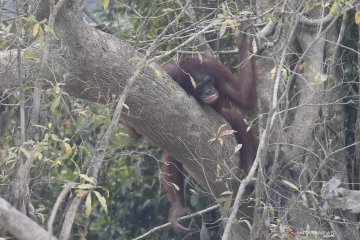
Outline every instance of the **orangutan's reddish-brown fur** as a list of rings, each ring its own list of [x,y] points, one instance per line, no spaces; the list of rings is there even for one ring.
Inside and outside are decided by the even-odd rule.
[[[240,109],[251,110],[256,110],[257,106],[257,77],[254,58],[250,57],[251,43],[249,35],[242,32],[240,35],[238,57],[239,65],[236,77],[221,63],[213,57],[206,56],[198,57],[189,57],[177,63],[168,64],[163,67],[165,72],[185,90],[189,94],[193,96],[200,102],[211,106],[222,116],[227,120],[235,132],[235,136],[238,143],[243,145],[240,151],[241,162],[240,167],[247,175],[251,167],[256,156],[258,144],[258,140],[252,129],[248,130],[248,126],[245,121]],[[182,168],[182,164],[165,152],[163,158],[164,163],[162,167],[162,182],[170,203],[169,218],[176,232],[183,232],[189,230],[178,223],[176,219],[190,212],[186,207],[183,194],[183,177],[181,172]],[[176,190],[172,184],[178,185],[179,190]]]

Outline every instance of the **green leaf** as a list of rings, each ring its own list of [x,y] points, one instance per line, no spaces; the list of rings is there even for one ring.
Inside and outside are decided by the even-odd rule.
[[[231,207],[232,203],[232,195],[229,195],[231,196],[227,197],[224,203],[223,209],[224,213],[228,212]]]
[[[157,79],[162,80],[163,79],[163,75],[161,70],[157,68],[155,68],[153,69],[155,74],[157,78]]]
[[[318,73],[317,73],[315,77],[312,79],[311,84],[314,85],[319,85],[323,83],[328,80],[328,76],[326,74]]]
[[[231,191],[226,191],[220,194],[223,196],[227,195],[231,195],[234,193]]]
[[[44,41],[45,41],[44,37],[44,33],[42,29],[43,28],[39,28],[39,38],[40,48],[42,49],[44,46]]]
[[[42,128],[42,129],[47,130],[48,128],[44,126],[36,124],[35,124],[31,126],[33,127]]]
[[[211,138],[210,141],[209,139],[207,143],[210,144],[217,140],[217,138],[213,137],[215,138]]]
[[[196,88],[197,84],[196,86],[196,81],[194,79],[191,75],[189,75],[191,82],[192,85],[195,90]]]
[[[51,161],[51,167],[54,168],[61,166],[62,163],[61,160],[57,159],[53,161]]]
[[[40,24],[38,23],[36,23],[33,28],[32,32],[32,36],[35,37],[38,35],[40,27]]]
[[[175,18],[176,28],[180,27],[179,26],[179,18],[177,14],[176,13],[175,11]]]
[[[47,34],[51,34],[51,36],[57,38],[56,34],[53,28],[52,29],[49,25],[45,25],[45,31]]]
[[[233,130],[224,130],[220,132],[218,136],[220,138],[227,136],[232,135],[237,132]]]
[[[227,124],[223,124],[218,128],[217,135],[219,135],[222,130],[222,127],[223,129],[226,125],[227,127]]]
[[[95,191],[92,192],[96,195],[96,196],[98,199],[100,203],[102,208],[103,208],[106,213],[108,213],[108,209],[107,207],[106,200],[99,192]]]
[[[51,105],[50,108],[51,113],[54,115],[57,113],[57,107],[58,107],[60,103],[61,97],[59,94],[54,100]]]
[[[50,135],[52,140],[56,142],[57,142],[61,141],[57,135],[53,134]]]
[[[305,192],[315,196],[317,196],[319,195],[315,192],[311,190],[309,190],[305,191]]]
[[[275,67],[271,69],[270,73],[272,78],[274,78],[276,73],[276,67]]]
[[[96,185],[95,178],[91,177],[88,176],[84,174],[80,174],[79,176],[86,181],[91,183],[95,185]]]
[[[237,144],[234,150],[234,154],[235,154],[240,151],[241,147],[242,149],[242,144]]]
[[[240,222],[245,222],[250,230],[251,230],[252,226],[250,222],[248,220],[244,219],[240,220]]]
[[[286,69],[284,68],[283,67],[281,71],[282,77],[283,79],[287,80],[288,78],[288,73]]]
[[[226,33],[227,25],[223,23],[220,28],[220,37],[221,37]]]
[[[89,191],[81,190],[82,189],[77,189],[76,188],[75,193],[77,197],[82,197],[89,193]]]
[[[222,147],[224,144],[224,143],[223,139],[219,138],[218,139],[219,143]]]
[[[175,10],[172,8],[164,8],[160,10],[164,13],[172,12]]]
[[[289,186],[291,188],[295,190],[299,191],[298,187],[294,184],[293,183],[286,180],[282,180],[282,182]]]
[[[176,190],[176,191],[180,191],[180,190],[179,186],[174,183],[171,183]]]
[[[91,189],[95,188],[95,186],[91,184],[80,184],[75,187],[78,189]]]
[[[101,3],[102,6],[104,10],[107,10],[109,6],[109,0],[102,0]]]
[[[330,9],[330,13],[336,15],[338,10],[338,7],[340,7],[339,1],[335,1],[331,8]]]
[[[225,18],[228,16],[228,11],[225,4],[223,3],[222,2],[221,9],[222,7],[222,12]]]
[[[68,143],[64,142],[63,143],[65,150],[65,155],[62,157],[65,159],[71,156],[73,152],[71,147]]]
[[[39,59],[35,56],[37,55],[34,55],[32,51],[28,49],[25,49],[23,53],[23,57],[26,59],[34,60],[38,60]]]
[[[91,214],[92,209],[91,198],[91,192],[89,192],[86,198],[85,205],[85,212],[86,218],[89,218]]]
[[[43,159],[43,157],[42,153],[37,153],[36,156],[39,160]]]
[[[190,192],[191,192],[195,194],[195,195],[199,195],[199,194],[196,190],[191,188],[190,190],[189,188]]]

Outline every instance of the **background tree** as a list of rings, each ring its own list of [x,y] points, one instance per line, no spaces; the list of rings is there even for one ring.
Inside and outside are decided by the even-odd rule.
[[[359,239],[355,226],[358,216],[346,210],[332,210],[321,196],[322,183],[340,172],[349,189],[358,190],[357,137],[358,62],[357,53],[358,35],[356,1],[221,1],[94,1],[95,5],[80,6],[76,0],[40,1],[18,1],[15,7],[3,1],[1,20],[0,89],[3,93],[1,104],[1,195],[20,211],[46,227],[48,231],[61,239],[67,239],[71,236],[92,239],[130,239],[166,221],[165,200],[158,183],[159,146],[181,161],[188,170],[188,196],[193,211],[199,210],[215,201],[221,204],[220,219],[228,219],[222,239],[249,239],[247,224],[252,225],[251,238],[287,238],[288,234],[308,235],[312,239],[329,234],[341,239]],[[211,110],[198,105],[154,65],[177,60],[186,55],[212,54],[219,57],[232,71],[236,70],[236,25],[245,21],[256,41],[255,55],[260,76],[259,113],[252,122],[252,128],[259,128],[260,145],[254,166],[248,177],[239,185],[238,158],[234,155],[235,141],[231,136],[220,137],[224,120]],[[230,209],[232,198],[240,199],[247,184],[254,184],[255,222],[246,222],[242,228],[237,227],[236,212],[240,202],[236,200]],[[128,122],[146,136],[155,146],[144,143],[135,147],[131,146],[125,131],[118,121],[121,113],[122,121]],[[0,223],[9,232],[23,240],[20,230],[29,227],[9,224],[0,216]],[[149,237],[155,239],[173,237],[159,231]],[[185,237],[197,238],[202,225],[197,223],[199,231]],[[209,213],[202,222],[216,221]],[[7,214],[16,213],[0,202]],[[218,240],[217,230],[211,236]],[[85,15],[88,23],[84,22],[81,10]]]

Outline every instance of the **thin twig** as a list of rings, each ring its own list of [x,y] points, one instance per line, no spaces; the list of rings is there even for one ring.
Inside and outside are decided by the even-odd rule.
[[[216,205],[215,205],[197,212],[187,215],[177,219],[180,222],[189,219],[199,216],[203,215],[205,213],[218,209],[220,205],[218,204]],[[151,230],[140,236],[133,239],[134,240],[138,240],[143,239],[151,234],[166,228],[171,227],[171,222],[168,222],[168,223],[152,228]]]

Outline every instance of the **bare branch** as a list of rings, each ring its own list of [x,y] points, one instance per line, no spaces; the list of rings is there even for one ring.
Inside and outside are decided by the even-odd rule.
[[[9,204],[7,201],[0,197],[0,225],[3,227],[19,240],[31,240],[35,239],[42,240],[55,240],[56,238],[51,235],[35,222],[25,215],[21,213]]]
[[[356,0],[352,0],[354,1],[347,2],[344,8],[343,9],[339,3],[335,3],[337,4],[335,9],[331,10],[329,14],[324,17],[316,19],[311,19],[305,16],[300,16],[299,21],[300,23],[305,25],[309,27],[319,27],[325,25],[326,25],[331,22],[334,18],[336,18],[344,12],[348,11],[348,10],[353,8],[352,5],[355,4]],[[351,6],[352,7],[347,7],[347,6]]]
[[[215,205],[197,212],[181,217],[177,219],[179,222],[196,217],[200,216],[205,213],[218,209],[220,205],[218,204],[216,205]],[[151,229],[151,230],[140,236],[133,239],[133,240],[137,240],[144,239],[151,234],[161,230],[167,228],[171,227],[171,222],[168,222],[168,223],[161,225]]]

